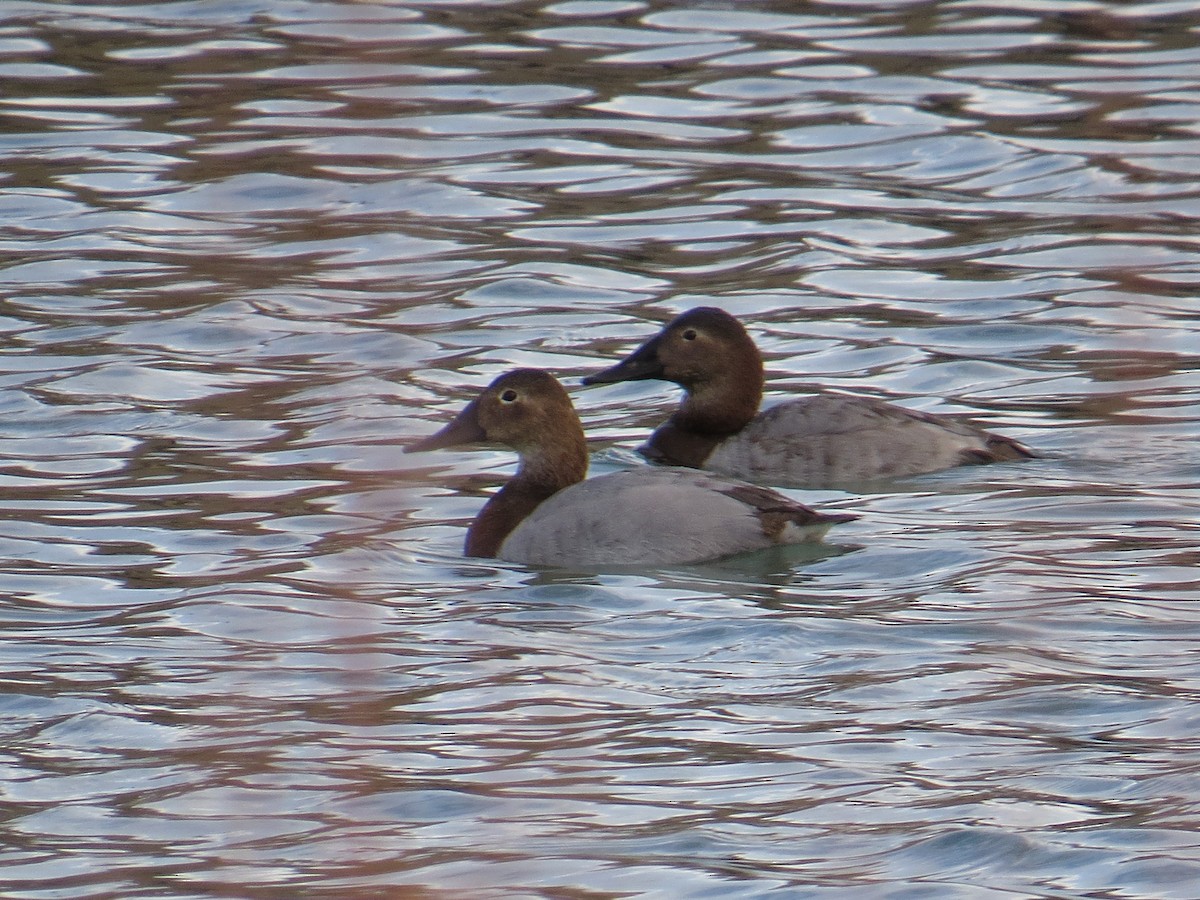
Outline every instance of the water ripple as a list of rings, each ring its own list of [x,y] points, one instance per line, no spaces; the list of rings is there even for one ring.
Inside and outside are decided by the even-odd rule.
[[[10,0],[0,50],[6,80],[0,334],[0,528],[2,887],[5,896],[487,897],[640,896],[1190,897],[1199,878],[1197,834],[1197,492],[1197,23],[1192,4],[1082,7],[1069,2],[769,6],[681,9],[625,0],[423,5],[203,2],[79,6]],[[585,390],[576,381],[644,341],[676,310],[717,304],[742,317],[767,358],[767,403],[819,385],[973,417],[1033,444],[1044,455],[1021,465],[965,468],[853,492],[793,492],[861,515],[827,546],[663,571],[594,576],[461,557],[464,526],[515,465],[511,452],[489,447],[417,461],[396,444],[440,425],[502,369],[539,364],[562,376],[588,428],[595,473],[640,464],[633,449],[678,401],[676,388],[652,381]]]

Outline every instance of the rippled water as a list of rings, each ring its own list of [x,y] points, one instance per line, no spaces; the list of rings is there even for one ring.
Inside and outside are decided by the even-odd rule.
[[[7,0],[0,11],[1,487],[0,893],[7,897],[989,897],[1192,898],[1200,894],[1200,515],[1200,300],[1200,16],[1193,3],[979,2],[679,4],[617,1],[381,4],[246,0],[104,5]],[[1030,464],[965,469],[890,485],[873,493],[796,493],[861,515],[825,553],[766,557],[677,570],[594,576],[459,558],[464,526],[514,460],[500,449],[401,458],[398,442],[442,423],[490,378],[513,364],[547,366],[568,381],[595,445],[594,471],[620,467],[677,396],[658,382],[580,391],[577,377],[610,363],[675,312],[703,302],[740,314],[767,354],[771,397],[820,383],[938,412],[967,412],[1045,452]]]

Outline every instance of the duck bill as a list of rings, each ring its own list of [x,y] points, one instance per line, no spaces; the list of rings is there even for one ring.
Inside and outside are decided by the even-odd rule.
[[[648,341],[619,363],[605,370],[585,377],[582,381],[583,385],[604,384],[662,378],[664,368],[658,356],[659,338],[655,337]]]
[[[478,413],[478,400],[467,405],[454,420],[435,433],[404,446],[403,452],[421,452],[486,441],[486,434],[479,422]]]

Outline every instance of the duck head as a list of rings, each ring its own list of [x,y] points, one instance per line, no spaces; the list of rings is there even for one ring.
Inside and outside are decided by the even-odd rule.
[[[533,478],[559,487],[583,479],[587,466],[587,452],[582,426],[566,391],[554,377],[539,369],[517,369],[497,377],[448,424],[435,433],[404,446],[404,452],[426,451],[472,443],[491,442],[503,444],[516,450],[522,459],[518,477]]]
[[[585,385],[656,379],[674,382],[688,393],[677,415],[678,422],[700,431],[731,432],[741,427],[756,414],[761,399],[764,379],[761,355],[749,334],[736,318],[722,310],[711,307],[698,307],[677,316],[657,334],[616,365],[582,379]]]
[[[674,318],[657,334],[616,365],[582,379],[585,385],[652,379],[667,380],[692,391],[709,381],[722,378],[728,373],[744,373],[761,379],[762,367],[761,357],[753,341],[737,319],[722,310],[711,307],[697,307]]]

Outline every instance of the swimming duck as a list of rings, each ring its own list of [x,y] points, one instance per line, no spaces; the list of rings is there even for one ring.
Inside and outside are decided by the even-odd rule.
[[[518,369],[499,376],[442,429],[403,448],[408,453],[484,441],[501,442],[519,453],[518,472],[489,499],[468,530],[464,554],[474,557],[494,557],[535,566],[577,567],[687,564],[777,545],[819,540],[829,527],[858,517],[844,513],[820,513],[769,489],[691,469],[647,467],[585,479],[589,458],[582,425],[563,386],[548,373],[537,369]]]
[[[659,378],[680,385],[686,392],[678,408],[639,451],[651,461],[669,465],[701,468],[757,482],[813,487],[927,473],[956,466],[1028,458],[1037,455],[1019,442],[954,418],[913,411],[871,398],[823,392],[790,400],[759,413],[764,381],[762,358],[754,342],[737,318],[717,308],[699,307],[679,315],[619,364],[583,379],[585,385]]]

